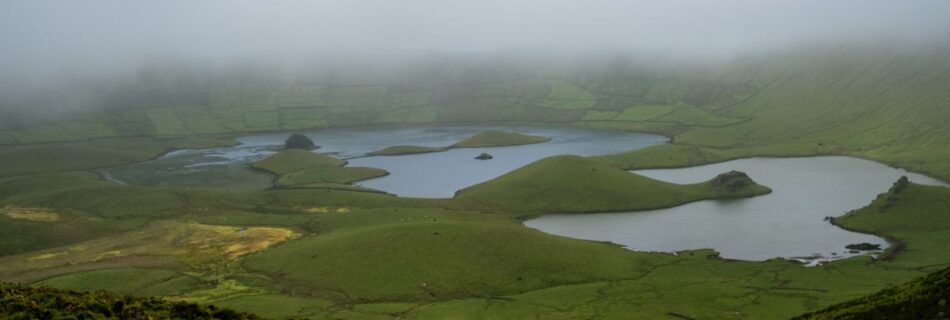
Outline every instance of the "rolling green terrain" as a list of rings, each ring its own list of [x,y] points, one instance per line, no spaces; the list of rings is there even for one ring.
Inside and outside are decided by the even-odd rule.
[[[122,88],[103,87],[77,102],[81,109],[43,118],[43,106],[0,101],[0,280],[81,290],[107,289],[133,296],[162,296],[168,300],[129,298],[125,303],[164,313],[181,301],[222,306],[274,318],[351,319],[495,319],[523,317],[551,319],[783,319],[854,300],[949,266],[950,189],[900,183],[868,205],[833,220],[839,227],[886,236],[894,245],[883,257],[856,257],[810,268],[780,259],[760,262],[725,261],[708,249],[674,254],[634,252],[610,244],[562,238],[523,227],[520,218],[548,212],[590,212],[667,207],[701,199],[752,196],[770,191],[734,171],[700,184],[676,185],[648,179],[623,170],[696,165],[750,156],[848,155],[874,159],[950,181],[950,90],[950,52],[945,48],[926,50],[818,47],[758,54],[715,65],[687,65],[611,60],[563,70],[513,58],[476,62],[442,60],[448,67],[419,68],[400,78],[331,74],[289,80],[253,75],[238,79],[194,77],[202,84],[184,88],[171,81],[131,82]],[[276,176],[274,190],[205,190],[121,185],[102,179],[93,169],[148,160],[174,149],[232,145],[234,134],[393,123],[433,123],[437,122],[526,122],[652,132],[671,136],[673,144],[595,158],[551,157],[462,191],[450,200],[401,198],[348,184],[386,173],[378,169],[345,167],[343,160],[302,150],[285,150],[253,165]],[[35,310],[58,297],[107,301],[87,304],[94,314],[119,299],[104,293],[85,294],[3,285],[4,298],[39,295],[22,310],[2,310],[8,315]],[[812,315],[852,314],[891,304],[887,292]],[[471,146],[542,142],[545,138],[486,133],[460,145]],[[918,292],[917,282],[890,290],[913,299]],[[153,74],[156,79],[176,79],[167,70]],[[185,308],[211,312],[210,306]]]

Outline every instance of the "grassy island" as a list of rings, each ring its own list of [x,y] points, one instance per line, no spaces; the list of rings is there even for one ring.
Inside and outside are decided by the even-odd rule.
[[[550,141],[550,138],[539,136],[522,134],[518,133],[495,130],[488,130],[476,134],[470,137],[456,143],[451,147],[462,148],[493,147],[506,146],[521,145],[539,143]]]

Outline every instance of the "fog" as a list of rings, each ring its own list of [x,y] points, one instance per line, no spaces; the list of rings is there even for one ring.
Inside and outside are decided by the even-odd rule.
[[[328,57],[366,57],[363,61],[436,52],[483,52],[520,51],[551,54],[606,51],[647,53],[662,56],[727,57],[740,53],[818,42],[884,42],[924,44],[946,41],[950,32],[950,2],[941,0],[893,1],[873,0],[854,1],[803,0],[789,1],[733,0],[702,1],[530,0],[519,1],[503,0],[454,1],[436,0],[233,1],[126,1],[75,1],[0,1],[0,83],[4,88],[41,86],[53,80],[105,77],[139,67],[145,62],[179,58],[192,63],[265,61],[326,62]]]

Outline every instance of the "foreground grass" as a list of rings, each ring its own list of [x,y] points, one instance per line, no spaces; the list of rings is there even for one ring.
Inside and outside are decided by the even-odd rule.
[[[950,272],[950,267],[916,279],[892,288],[887,289],[870,296],[835,305],[819,311],[800,316],[793,319],[837,319],[841,320],[860,319],[893,319],[898,320],[905,319],[909,320],[924,319],[944,319],[950,316]]]
[[[771,189],[757,184],[744,174],[721,176],[708,182],[688,185],[679,185],[651,179],[610,166],[597,161],[575,156],[558,156],[541,160],[489,181],[460,190],[456,195],[457,199],[477,202],[514,215],[523,215],[543,213],[601,212],[643,210],[670,207],[702,199],[747,197],[769,193]],[[733,187],[727,187],[731,182]]]
[[[0,283],[0,315],[8,319],[203,319],[260,319],[259,317],[246,313],[236,312],[232,310],[179,302],[170,302],[158,299],[121,297],[115,294],[103,291],[91,292],[82,292],[44,288],[36,288]]]
[[[516,220],[469,213],[438,210],[380,210],[333,214],[321,220],[328,230],[250,257],[244,264],[249,270],[259,271],[276,279],[283,286],[303,294],[334,297],[341,300],[374,301],[420,301],[476,296],[488,297],[556,285],[596,280],[620,279],[643,273],[650,264],[618,247],[562,238],[525,228]]]

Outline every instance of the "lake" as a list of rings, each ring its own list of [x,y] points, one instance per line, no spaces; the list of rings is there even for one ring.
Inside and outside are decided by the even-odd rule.
[[[602,155],[632,150],[668,142],[668,138],[657,135],[619,131],[553,127],[515,126],[431,126],[427,127],[372,127],[317,130],[305,132],[320,148],[314,152],[325,153],[350,161],[348,166],[366,166],[389,170],[390,175],[358,183],[358,185],[408,197],[443,198],[452,197],[457,190],[488,180],[545,157],[564,154],[587,156]],[[114,180],[137,185],[218,188],[237,190],[267,189],[272,186],[272,176],[248,169],[248,164],[263,159],[280,149],[290,133],[265,133],[237,138],[238,146],[174,151],[155,160],[102,170]],[[367,153],[395,145],[413,145],[437,147],[449,146],[472,135],[485,130],[502,130],[551,138],[549,142],[527,145],[502,147],[453,149],[442,152],[424,154],[366,157]],[[492,160],[474,160],[482,151],[494,155]]]
[[[868,204],[880,193],[884,192],[903,174],[916,184],[947,185],[937,180],[871,161],[847,157],[809,157],[804,158],[749,158],[690,168],[634,171],[639,174],[656,179],[680,184],[701,182],[731,170],[745,171],[753,180],[772,189],[772,194],[747,199],[700,201],[672,208],[637,212],[590,214],[553,214],[526,221],[525,225],[548,233],[575,238],[614,242],[632,250],[666,252],[710,248],[718,250],[725,259],[764,260],[776,257],[790,258],[810,263],[839,259],[855,255],[844,247],[849,244],[866,242],[887,247],[886,241],[875,236],[845,231],[825,221],[825,217],[840,215]]]

